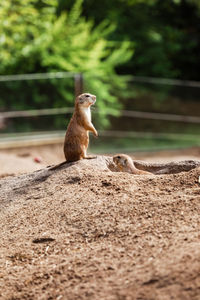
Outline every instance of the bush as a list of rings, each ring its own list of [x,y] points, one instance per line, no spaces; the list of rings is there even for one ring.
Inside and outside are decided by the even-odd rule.
[[[126,77],[118,76],[115,71],[116,66],[128,61],[132,55],[132,50],[130,50],[130,42],[126,41],[122,42],[109,41],[109,34],[115,30],[114,25],[105,20],[95,28],[92,21],[86,21],[81,15],[82,0],[77,0],[70,11],[57,15],[57,1],[53,0],[17,0],[13,1],[9,0],[2,0],[0,7],[0,17],[2,21],[0,24],[0,32],[2,32],[0,38],[1,49],[0,56],[0,74],[20,74],[25,73],[48,72],[66,71],[78,73],[83,73],[85,80],[85,89],[90,92],[97,95],[97,104],[99,108],[103,110],[107,107],[112,108],[115,110],[120,106],[118,99],[121,91],[126,88]],[[56,91],[55,96],[52,91],[48,92],[47,83],[43,81],[36,82],[29,82],[28,84],[10,83],[1,86],[0,104],[4,109],[15,108],[25,109],[34,107],[39,108],[50,106],[64,106],[68,105],[72,106],[74,101],[72,82],[67,80],[51,80],[51,83],[54,87]],[[101,116],[101,121],[104,126],[107,125],[106,119]]]

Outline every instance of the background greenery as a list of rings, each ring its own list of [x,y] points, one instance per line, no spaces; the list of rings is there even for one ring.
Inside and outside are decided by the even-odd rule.
[[[116,109],[121,106],[116,97],[125,86],[125,78],[116,74],[115,69],[118,65],[124,63],[130,59],[133,51],[130,48],[131,43],[127,41],[120,42],[113,40],[108,41],[108,36],[115,30],[115,26],[106,19],[95,26],[92,20],[87,20],[81,15],[82,9],[82,0],[76,0],[72,7],[67,11],[58,12],[58,1],[52,0],[3,0],[0,5],[0,19],[3,20],[0,24],[0,74],[15,74],[63,71],[83,73],[85,78],[86,89],[96,94],[101,101],[97,103],[102,110],[108,105]],[[17,82],[12,82],[1,84],[0,104],[3,109],[17,109],[51,107],[71,105],[74,100],[73,80],[51,80],[51,82],[41,81],[36,83],[30,81],[25,83]],[[106,126],[106,118],[104,122]]]
[[[130,61],[117,68],[118,72],[127,74],[128,73],[136,75],[162,77],[176,78],[192,80],[200,80],[200,75],[199,71],[200,63],[200,0],[104,0],[100,1],[90,0],[83,1],[83,13],[88,20],[92,18],[96,26],[105,19],[116,25],[116,30],[109,35],[109,39],[123,42],[128,39],[133,42],[132,46],[135,52]],[[60,13],[71,6],[74,0],[61,0],[59,8]]]
[[[113,125],[115,129],[133,130],[133,120],[105,117],[104,111],[108,106],[117,115],[120,108],[155,111],[170,113],[194,114],[199,115],[199,89],[192,89],[172,87],[164,85],[137,85],[131,81],[129,75],[142,76],[164,77],[187,80],[200,80],[200,0],[75,0],[1,0],[0,7],[0,75],[55,72],[62,71],[84,73],[85,89],[97,95],[97,105],[103,112],[100,117],[96,116],[95,123],[101,129]],[[53,107],[73,106],[74,97],[74,83],[73,78],[47,80],[0,82],[0,111]],[[41,122],[38,118],[8,121],[7,131],[24,131],[54,129],[65,129],[66,116],[59,117],[43,117]],[[134,129],[138,131],[153,130],[151,131],[179,132],[180,127],[178,123],[154,122],[150,120],[134,120]],[[191,125],[183,128],[188,133],[198,133],[198,125]]]

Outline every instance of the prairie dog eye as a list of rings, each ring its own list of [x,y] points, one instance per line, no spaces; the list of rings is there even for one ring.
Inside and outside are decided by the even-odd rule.
[[[86,94],[85,97],[90,97],[90,95]]]

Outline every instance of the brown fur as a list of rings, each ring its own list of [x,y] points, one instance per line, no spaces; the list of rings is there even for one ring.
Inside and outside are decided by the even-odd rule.
[[[90,106],[94,104],[96,100],[96,96],[88,93],[85,93],[78,96],[75,101],[75,105],[74,112],[67,128],[64,144],[64,153],[66,161],[59,164],[55,166],[49,168],[49,170],[54,170],[68,162],[77,161],[84,158],[95,158],[93,157],[87,157],[87,150],[89,142],[89,132],[90,130],[97,138],[98,134],[91,121],[91,115]]]
[[[76,161],[87,157],[87,150],[89,142],[89,131],[93,132],[94,136],[98,136],[97,132],[92,123],[89,115],[91,114],[90,110],[90,106],[94,104],[96,100],[96,96],[86,93],[77,97],[75,103],[75,108],[74,112],[67,129],[65,137],[64,146],[64,154],[67,162]]]
[[[118,154],[113,157],[113,160],[117,167],[121,172],[127,172],[132,174],[141,175],[148,175],[152,174],[152,173],[145,171],[137,169],[134,164],[133,161],[130,156],[123,154]]]

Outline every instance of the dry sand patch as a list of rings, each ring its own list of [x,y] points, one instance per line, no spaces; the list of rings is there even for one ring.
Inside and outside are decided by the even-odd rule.
[[[1,197],[0,204],[1,231],[0,236],[1,243],[0,254],[0,299],[127,299],[142,299],[149,300],[160,299],[199,299],[200,291],[200,242],[199,218],[200,208],[200,186],[198,179],[200,172],[199,168],[186,172],[170,175],[159,175],[141,176],[108,171],[102,159],[99,166],[99,171],[96,167],[99,162],[83,161],[59,169],[55,172],[37,171],[33,173],[4,178],[0,180]]]

